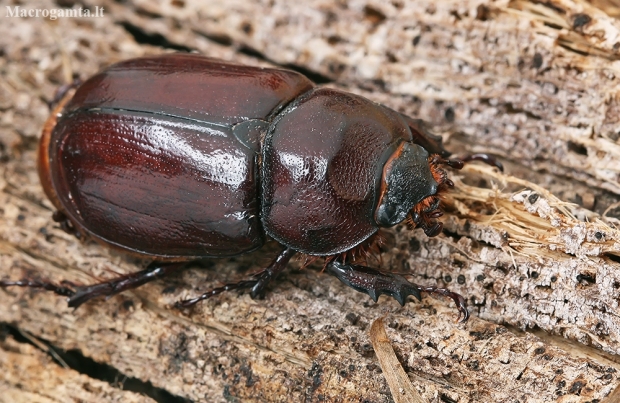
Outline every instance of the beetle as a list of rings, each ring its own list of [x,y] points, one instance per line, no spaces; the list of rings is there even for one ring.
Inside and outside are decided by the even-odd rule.
[[[176,304],[183,308],[230,289],[250,289],[252,297],[259,296],[296,253],[325,258],[325,270],[347,285],[376,299],[381,294],[391,295],[403,306],[409,294],[421,300],[421,292],[437,293],[452,298],[465,322],[469,315],[464,297],[447,289],[414,284],[399,275],[357,264],[380,240],[380,230],[406,221],[410,227],[421,227],[428,236],[437,236],[442,231],[440,202],[441,194],[454,186],[443,167],[462,168],[464,162],[478,160],[501,168],[501,164],[487,154],[474,154],[461,159],[449,159],[440,137],[428,132],[422,120],[412,118],[360,96],[332,88],[317,86],[302,74],[289,70],[246,66],[191,54],[168,54],[121,61],[96,74],[60,99],[45,125],[39,146],[38,169],[43,189],[57,210],[52,217],[66,231],[136,255],[152,258],[153,262],[144,270],[88,286],[61,285],[39,280],[1,281],[0,286],[22,286],[44,288],[68,297],[69,306],[76,307],[93,298],[117,294],[178,270],[194,260],[235,256],[260,248],[268,237],[282,244],[282,250],[270,265],[247,280],[231,283]]]

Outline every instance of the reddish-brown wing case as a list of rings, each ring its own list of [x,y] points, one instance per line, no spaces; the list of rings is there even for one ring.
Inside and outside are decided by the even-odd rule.
[[[263,241],[259,212],[257,167],[258,136],[274,115],[295,98],[313,87],[309,80],[296,72],[237,65],[188,54],[177,54],[136,59],[114,65],[91,78],[79,88],[58,119],[52,115],[41,143],[40,162],[41,180],[55,206],[69,218],[79,231],[105,243],[130,251],[166,259],[231,256],[260,247]]]

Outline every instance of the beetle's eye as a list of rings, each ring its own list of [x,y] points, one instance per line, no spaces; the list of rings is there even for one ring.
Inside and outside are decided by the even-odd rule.
[[[397,213],[398,213],[395,205],[390,204],[386,205],[382,211],[385,217],[386,221],[391,222],[392,222],[399,219],[396,217]]]

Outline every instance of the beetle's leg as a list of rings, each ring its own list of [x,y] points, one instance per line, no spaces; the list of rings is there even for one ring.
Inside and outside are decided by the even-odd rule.
[[[136,288],[149,282],[165,276],[186,266],[189,262],[175,262],[169,263],[153,262],[145,269],[141,271],[124,275],[108,281],[88,286],[84,286],[76,287],[75,293],[69,297],[68,304],[71,307],[77,307],[93,298],[100,296],[110,297],[123,291]]]
[[[70,83],[59,86],[57,89],[52,100],[48,104],[49,110],[53,110],[56,106],[65,96],[69,91],[78,87],[82,84],[82,80],[78,78],[74,78],[74,80]]]
[[[464,162],[475,161],[480,161],[488,165],[497,167],[501,171],[503,172],[503,164],[495,157],[485,153],[479,153],[475,154],[470,154],[465,156],[460,159]]]
[[[291,258],[295,255],[296,251],[290,248],[286,248],[281,252],[267,268],[258,273],[254,276],[256,283],[252,287],[250,296],[254,299],[264,294],[265,289],[269,282],[277,277],[286,267]]]
[[[53,221],[59,223],[61,229],[68,234],[73,235],[78,239],[82,239],[82,234],[77,230],[75,226],[71,221],[65,214],[60,211],[55,211],[52,216]]]
[[[70,297],[75,294],[74,288],[76,287],[70,283],[61,283],[60,285],[40,280],[33,280],[24,279],[16,281],[4,280],[0,280],[0,288],[16,286],[20,287],[33,288],[41,288],[46,290],[51,291],[58,295]]]
[[[215,288],[197,297],[185,300],[179,301],[174,305],[178,308],[183,308],[192,306],[201,301],[219,294],[223,292],[238,289],[251,288],[251,297],[255,298],[263,293],[268,283],[284,270],[292,256],[297,252],[292,249],[286,248],[280,253],[268,267],[255,274],[253,279],[240,281],[235,283],[230,283],[220,287]]]
[[[503,172],[503,164],[493,156],[483,153],[478,153],[476,154],[469,154],[457,159],[445,159],[438,161],[441,163],[450,166],[451,168],[459,170],[463,168],[464,164],[471,161],[480,161],[488,165],[496,167]]]
[[[445,149],[442,143],[442,137],[432,133],[426,128],[426,121],[419,119],[414,119],[406,115],[400,114],[410,128],[413,138],[413,142],[423,147],[431,154],[438,154],[442,157],[445,158],[451,155],[451,153]]]
[[[503,172],[503,164],[494,157],[488,154],[480,153],[467,155],[461,158],[455,159],[447,159],[452,153],[446,150],[442,143],[442,137],[431,133],[426,127],[426,122],[420,119],[413,119],[407,115],[401,114],[401,115],[408,125],[412,133],[414,143],[422,146],[431,154],[437,154],[444,159],[443,163],[455,169],[462,169],[463,163],[471,161],[480,161],[492,166],[496,167]]]
[[[333,261],[327,266],[327,270],[345,284],[361,292],[366,292],[375,302],[382,293],[393,297],[403,306],[408,295],[411,295],[421,301],[421,292],[433,293],[442,295],[451,298],[455,303],[459,311],[459,318],[463,317],[461,322],[466,322],[469,318],[466,301],[460,294],[452,292],[448,289],[431,286],[421,286],[410,282],[400,275],[384,272],[364,266],[347,264],[343,264],[337,261]]]
[[[146,283],[164,276],[183,267],[189,263],[185,262],[162,263],[153,262],[144,270],[118,277],[108,281],[88,286],[76,286],[70,283],[63,283],[70,286],[59,285],[49,282],[24,279],[17,281],[0,280],[0,287],[18,286],[32,288],[42,288],[53,292],[60,296],[69,296],[68,305],[71,307],[77,307],[93,298],[100,296],[112,296],[126,290],[136,288]]]

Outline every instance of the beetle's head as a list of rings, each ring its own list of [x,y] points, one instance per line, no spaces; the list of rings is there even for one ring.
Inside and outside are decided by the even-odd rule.
[[[439,234],[443,228],[443,224],[435,219],[444,214],[440,209],[440,194],[454,185],[440,165],[449,165],[455,168],[462,168],[462,162],[455,160],[447,160],[436,154],[431,155],[421,146],[411,142],[403,142],[392,155],[384,165],[378,206],[375,211],[375,221],[379,227],[391,227],[405,220],[410,227],[422,227],[426,235],[431,237]]]

